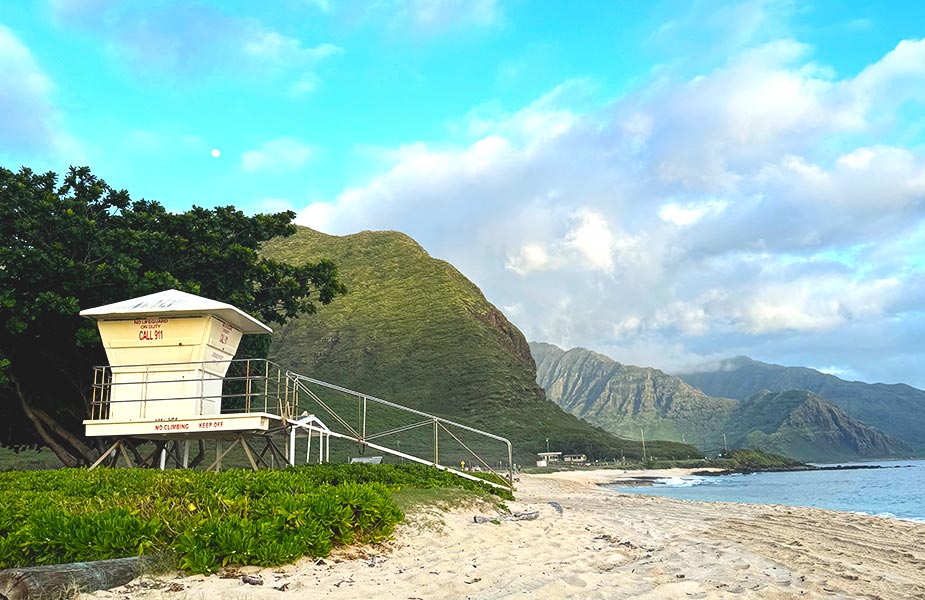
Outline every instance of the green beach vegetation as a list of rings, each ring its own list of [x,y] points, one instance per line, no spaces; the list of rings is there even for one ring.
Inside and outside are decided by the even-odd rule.
[[[429,498],[419,490],[454,489],[511,500],[511,493],[423,465],[353,465],[304,466],[280,471],[242,471],[213,472],[100,469],[91,471],[76,469],[0,473],[0,568],[84,561],[157,554],[168,557],[188,573],[210,573],[225,565],[281,565],[305,556],[323,557],[335,546],[383,541],[404,517],[393,496]]]

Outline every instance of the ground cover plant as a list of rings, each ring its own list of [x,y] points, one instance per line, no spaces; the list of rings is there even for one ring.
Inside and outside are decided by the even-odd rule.
[[[489,487],[422,465],[356,465],[304,466],[286,470],[209,472],[102,469],[91,471],[77,469],[0,473],[0,568],[94,560],[151,554],[173,554],[181,568],[191,573],[210,573],[228,564],[270,566],[288,563],[302,556],[326,556],[334,546],[385,540],[403,516],[391,495],[402,488],[462,488],[481,491]]]

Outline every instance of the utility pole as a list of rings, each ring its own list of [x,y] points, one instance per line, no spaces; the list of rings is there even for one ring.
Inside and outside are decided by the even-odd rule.
[[[646,456],[646,450],[644,434],[644,430],[640,428],[642,444],[643,456],[643,460],[644,464],[647,461]]]
[[[549,453],[549,438],[546,438],[546,441],[547,453]]]

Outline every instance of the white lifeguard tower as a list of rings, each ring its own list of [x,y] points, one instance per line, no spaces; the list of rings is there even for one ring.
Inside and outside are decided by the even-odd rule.
[[[499,476],[490,486],[510,488],[513,481],[512,445],[506,438],[290,371],[264,359],[234,359],[243,334],[270,334],[271,328],[232,305],[176,290],[168,290],[81,311],[79,315],[96,320],[110,365],[95,367],[90,418],[83,421],[87,437],[103,437],[115,440],[90,468],[121,458],[127,467],[156,466],[157,456],[162,470],[169,455],[178,468],[195,468],[205,452],[201,442],[199,455],[190,463],[190,442],[211,439],[215,445],[215,460],[206,469],[221,470],[223,459],[234,446],[242,448],[253,470],[296,464],[298,443],[305,443],[305,463],[331,461],[330,438],[356,445],[361,455],[367,448],[406,460],[435,466],[472,480],[484,480],[441,463],[441,457],[453,466],[463,459]],[[418,455],[401,451],[400,436],[421,431],[426,448],[414,447]],[[472,449],[473,442],[496,444],[499,461],[483,458]],[[136,440],[153,440],[155,448],[146,458],[139,455]],[[491,466],[507,462],[507,476],[498,475]],[[376,424],[368,423],[368,410],[375,414]],[[251,445],[255,442],[265,444],[261,452]],[[332,425],[330,429],[317,415]],[[394,440],[394,448],[385,441]]]
[[[81,311],[80,315],[96,320],[110,366],[97,368],[94,378],[93,413],[85,422],[86,435],[118,438],[111,451],[118,450],[119,440],[130,437],[157,440],[232,437],[246,443],[242,436],[260,435],[284,428],[292,410],[288,380],[276,366],[262,360],[233,361],[243,334],[271,334],[269,327],[234,306],[176,290],[165,291]],[[235,373],[229,376],[229,366],[239,363]],[[231,405],[223,412],[222,400]]]

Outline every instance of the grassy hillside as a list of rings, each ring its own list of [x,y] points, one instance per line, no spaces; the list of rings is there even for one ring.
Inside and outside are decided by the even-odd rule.
[[[717,426],[724,422],[739,403],[734,400],[712,397],[678,379],[656,369],[624,365],[605,356],[582,348],[563,350],[551,344],[534,342],[530,345],[537,364],[537,381],[545,390],[549,399],[557,403],[566,411],[618,435],[639,440],[642,430],[649,439],[686,440],[697,445],[708,439],[714,445],[721,441],[721,432]]]
[[[363,232],[338,238],[301,227],[296,235],[268,243],[263,250],[267,256],[297,264],[327,257],[336,262],[350,293],[314,314],[294,320],[273,335],[271,358],[294,371],[479,427],[511,439],[520,462],[532,461],[534,452],[545,450],[547,437],[552,450],[585,452],[593,456],[641,455],[641,444],[613,436],[566,413],[547,400],[535,380],[535,366],[525,337],[485,298],[477,287],[448,263],[432,258],[410,237],[397,232]],[[689,445],[666,443],[649,447],[649,453],[663,457],[684,457],[697,454]]]
[[[804,461],[833,461],[863,458],[894,457],[911,454],[909,447],[878,430],[858,422],[821,397],[806,390],[792,390],[783,392],[761,392],[741,403],[727,423],[727,436],[733,445],[782,454]]]
[[[788,367],[760,362],[741,356],[723,362],[711,371],[678,375],[685,381],[709,394],[744,400],[763,390],[778,391],[805,389],[817,394],[840,408],[850,417],[881,430],[912,447],[919,454],[925,453],[925,391],[902,384],[871,384],[846,380],[805,367]]]

